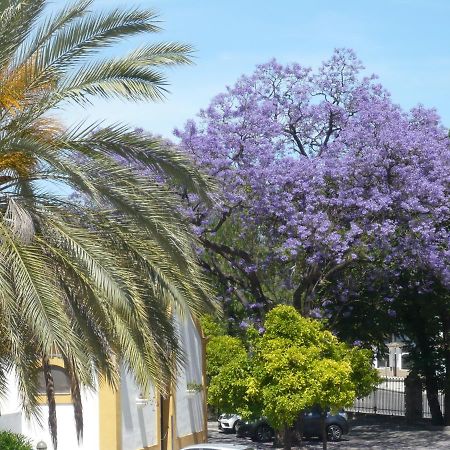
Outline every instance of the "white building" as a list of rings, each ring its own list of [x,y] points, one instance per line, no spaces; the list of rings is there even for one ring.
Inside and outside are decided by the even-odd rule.
[[[404,340],[392,334],[390,342],[386,343],[387,351],[386,357],[382,358],[375,358],[374,365],[379,371],[381,376],[394,377],[400,377],[405,378],[409,373],[408,352],[404,350],[405,344]]]
[[[181,345],[186,357],[187,364],[180,372],[177,384],[165,399],[156,391],[152,391],[148,399],[143,399],[132,377],[124,371],[121,376],[120,388],[116,393],[105,385],[100,385],[96,392],[82,391],[84,427],[84,437],[82,443],[78,445],[76,436],[73,409],[69,386],[65,376],[62,360],[58,358],[50,359],[55,384],[58,448],[64,450],[176,450],[193,443],[205,442],[207,438],[207,426],[205,388],[205,356],[204,339],[191,318],[187,318],[180,322]],[[21,433],[31,439],[34,445],[43,440],[51,450],[51,440],[47,425],[48,409],[45,395],[41,399],[42,425],[35,420],[29,421],[24,417],[19,400],[14,374],[10,374],[9,392],[6,398],[0,402],[0,429]],[[201,388],[192,392],[187,390],[188,385],[196,385]]]

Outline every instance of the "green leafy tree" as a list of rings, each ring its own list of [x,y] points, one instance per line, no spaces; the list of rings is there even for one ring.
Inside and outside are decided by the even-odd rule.
[[[327,410],[335,411],[343,407],[351,405],[356,397],[365,396],[379,382],[376,370],[372,368],[372,351],[352,348],[341,342],[318,321],[301,316],[293,307],[280,305],[268,313],[266,317],[264,335],[255,336],[255,331],[251,330],[249,350],[242,343],[234,357],[220,366],[214,366],[216,374],[212,375],[209,390],[210,401],[220,404],[223,410],[238,412],[247,417],[261,414],[265,416],[275,429],[283,431],[285,448],[290,448],[290,430],[294,425],[302,412],[314,406],[320,407],[323,412],[323,426]],[[216,341],[208,350],[208,357],[217,356],[220,351],[220,342]],[[222,351],[229,345],[222,337]],[[326,433],[324,429],[324,448],[326,448]],[[234,348],[238,348],[237,342],[233,341]]]
[[[209,339],[213,337],[222,336],[226,334],[226,329],[222,322],[221,322],[217,316],[213,316],[210,314],[204,314],[199,318],[200,325],[204,336]]]
[[[256,382],[252,374],[250,361],[248,357],[248,350],[241,338],[225,335],[225,326],[214,317],[210,315],[204,315],[200,320],[203,332],[208,340],[206,348],[206,372],[208,383],[208,400],[210,407],[222,411],[233,411],[244,417],[255,416],[255,406],[257,402],[256,390],[249,388],[256,386]]]
[[[67,128],[55,118],[65,104],[72,102],[87,106],[94,97],[147,101],[159,100],[165,96],[168,84],[161,68],[190,62],[191,46],[171,42],[147,43],[147,34],[159,31],[157,16],[152,10],[126,9],[92,12],[90,0],[75,1],[50,16],[44,16],[45,0],[0,0],[0,317],[0,394],[5,392],[5,374],[14,366],[25,413],[36,413],[37,375],[42,366],[46,378],[50,415],[49,422],[55,448],[57,434],[51,370],[47,360],[55,351],[63,357],[71,379],[78,438],[82,435],[81,385],[93,386],[98,377],[117,388],[120,365],[125,365],[145,392],[153,382],[163,393],[174,374],[174,360],[180,357],[171,313],[175,308],[198,316],[210,307],[208,287],[199,269],[193,248],[195,239],[180,212],[177,197],[161,180],[180,185],[206,200],[209,183],[193,166],[190,160],[152,138],[119,125],[80,124]],[[135,35],[143,35],[142,46],[123,56],[98,58],[99,52]],[[87,201],[80,203],[57,192],[77,191]]]
[[[246,349],[242,346],[236,353],[227,353],[227,357],[228,361],[220,367],[216,374],[211,377],[208,390],[208,400],[211,405],[216,405],[220,411],[237,413],[244,418],[254,418],[260,416],[262,409],[262,404],[259,398],[260,395],[258,379],[255,377],[253,363],[252,359],[248,357]],[[230,348],[224,345],[220,348],[225,349]]]
[[[7,431],[0,431],[0,448],[3,450],[33,450],[32,444],[25,436]]]

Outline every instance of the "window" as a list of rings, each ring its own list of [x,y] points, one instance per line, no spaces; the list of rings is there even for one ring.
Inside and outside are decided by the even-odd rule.
[[[377,367],[380,368],[388,368],[390,367],[389,362],[389,358],[377,358]]]
[[[408,370],[412,369],[411,368],[411,362],[409,357],[409,353],[406,352],[401,354],[401,369]]]
[[[53,377],[54,383],[54,390],[55,394],[70,394],[71,391],[70,388],[71,383],[66,370],[62,367],[54,365],[51,365],[51,372]],[[38,393],[42,395],[46,395],[46,385],[43,371],[41,371],[39,375],[38,382]]]

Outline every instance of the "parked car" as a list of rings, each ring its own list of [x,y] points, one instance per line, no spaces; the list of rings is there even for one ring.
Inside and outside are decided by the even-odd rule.
[[[272,440],[276,433],[264,417],[254,421],[239,421],[236,425],[237,437],[244,437],[249,436],[252,440],[260,442],[266,442]],[[327,437],[329,441],[340,441],[343,435],[349,433],[349,427],[346,413],[342,411],[334,415],[328,412],[325,422],[327,433]],[[321,437],[321,416],[319,410],[313,410],[304,414],[303,419],[303,437]]]
[[[265,418],[259,418],[261,419],[246,421],[239,421],[236,425],[236,433],[238,437],[251,437],[252,440],[259,442],[265,442],[269,441],[273,439],[275,435],[275,431],[269,424]]]
[[[341,411],[334,415],[328,412],[325,420],[325,424],[327,433],[327,437],[329,441],[341,441],[342,436],[349,433],[349,426],[347,413]],[[319,410],[313,410],[304,414],[303,431],[303,435],[306,437],[320,437],[322,433],[321,430],[321,415]]]
[[[254,448],[249,446],[243,445],[224,443],[199,443],[201,444],[196,444],[185,447],[180,450],[255,450]]]
[[[221,414],[218,419],[218,429],[224,432],[230,432],[235,433],[236,431],[236,426],[239,421],[241,421],[241,416],[240,416],[236,414]]]

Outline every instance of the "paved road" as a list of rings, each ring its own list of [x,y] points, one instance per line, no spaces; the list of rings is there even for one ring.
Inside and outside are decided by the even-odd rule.
[[[329,443],[329,449],[362,450],[404,450],[415,449],[450,450],[450,430],[448,426],[446,429],[431,429],[431,427],[416,428],[404,425],[399,421],[394,418],[392,420],[378,421],[374,423],[365,423],[356,421],[352,426],[351,433],[338,443]],[[219,432],[215,422],[209,422],[209,442],[222,442],[237,443],[251,446],[261,450],[268,449],[273,449],[273,445],[270,443],[256,445],[248,438],[237,438],[235,435]],[[320,440],[311,440],[306,442],[303,448],[308,450],[319,449],[323,448]]]

